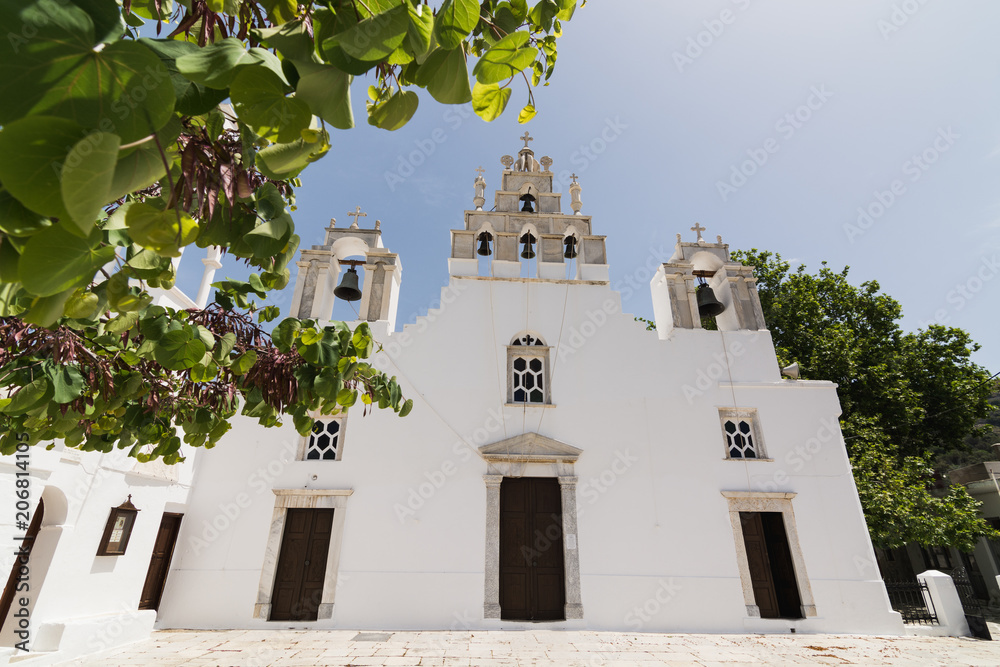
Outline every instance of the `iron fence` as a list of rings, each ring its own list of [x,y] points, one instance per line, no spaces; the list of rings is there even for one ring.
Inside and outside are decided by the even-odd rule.
[[[935,625],[939,623],[933,603],[928,591],[926,582],[920,581],[885,581],[884,583],[893,609],[901,614],[903,620],[905,624]]]

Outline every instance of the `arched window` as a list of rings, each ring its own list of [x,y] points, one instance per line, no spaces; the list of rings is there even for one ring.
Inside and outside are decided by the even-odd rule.
[[[515,336],[508,347],[508,404],[550,404],[549,369],[549,348],[541,338],[528,331]]]

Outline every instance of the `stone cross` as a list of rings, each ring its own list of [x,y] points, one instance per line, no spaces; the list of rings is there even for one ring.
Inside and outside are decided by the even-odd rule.
[[[528,148],[528,142],[532,141],[533,139],[534,138],[530,137],[529,133],[526,131],[524,135],[522,137],[518,137],[525,142],[525,146],[523,147]]]
[[[578,176],[574,173],[571,175],[572,181],[573,183],[577,183]]]
[[[482,178],[482,174],[486,172],[485,171],[480,165],[475,171],[477,172],[479,176],[477,177]]]
[[[706,230],[706,228],[702,226],[697,222],[694,226],[689,229],[696,232],[697,236],[697,241],[699,242],[703,241],[702,232]]]
[[[367,217],[367,213],[361,212],[360,206],[356,206],[356,210],[352,212],[348,212],[347,216],[354,216],[354,220],[350,228],[357,229],[358,227],[358,217]]]

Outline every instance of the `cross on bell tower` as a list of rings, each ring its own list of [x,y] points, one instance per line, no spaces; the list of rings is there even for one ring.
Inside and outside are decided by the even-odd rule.
[[[700,242],[704,241],[702,236],[702,232],[708,229],[700,225],[700,223],[696,223],[693,227],[690,228],[691,230],[696,232],[697,236],[696,242]]]
[[[361,212],[360,206],[356,206],[356,210],[352,212],[348,212],[347,216],[353,216],[354,220],[350,228],[353,229],[358,229],[358,221],[359,217],[367,217],[367,213]]]
[[[526,130],[525,134],[519,138],[524,141],[525,146],[523,147],[528,148],[528,142],[535,140],[530,135]]]

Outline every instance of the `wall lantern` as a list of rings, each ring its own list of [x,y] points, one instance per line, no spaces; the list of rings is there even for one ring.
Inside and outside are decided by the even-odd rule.
[[[131,493],[127,500],[119,506],[112,509],[100,543],[97,555],[124,555],[127,547],[137,515],[139,511],[131,502]]]

